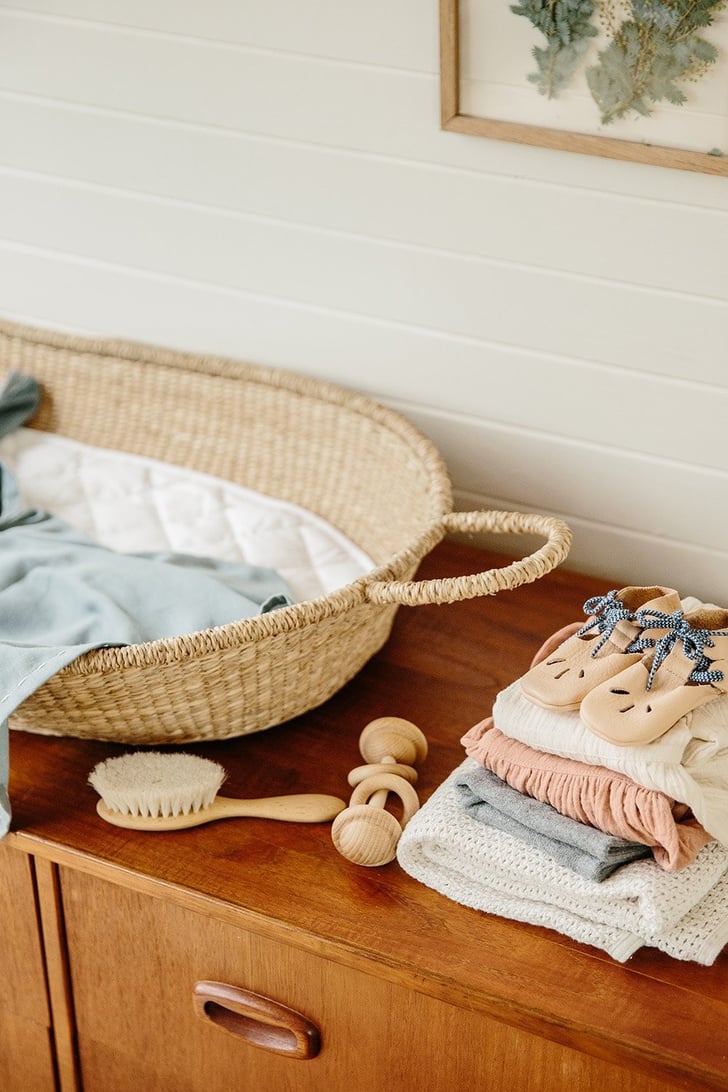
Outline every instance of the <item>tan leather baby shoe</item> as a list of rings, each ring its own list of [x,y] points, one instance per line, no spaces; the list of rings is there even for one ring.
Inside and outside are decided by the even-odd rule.
[[[661,620],[677,613],[682,618],[681,601],[676,590],[659,586],[645,587],[630,586],[586,601],[583,609],[590,617],[585,625],[560,645],[551,655],[525,673],[520,680],[522,690],[529,700],[544,707],[564,710],[577,709],[590,690],[616,675],[627,666],[640,661],[646,650],[655,645],[666,630]],[[648,618],[651,624],[649,632],[645,632],[645,622]]]
[[[643,658],[589,692],[581,703],[581,720],[593,733],[617,745],[643,745],[658,739],[688,712],[728,692],[728,610],[707,607],[675,620],[672,627]]]

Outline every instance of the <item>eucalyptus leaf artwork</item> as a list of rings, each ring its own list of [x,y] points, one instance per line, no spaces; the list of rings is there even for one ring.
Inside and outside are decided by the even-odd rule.
[[[629,116],[649,116],[658,103],[680,106],[688,101],[685,86],[700,80],[718,59],[718,50],[703,34],[713,23],[715,15],[728,5],[728,0],[522,0],[509,8],[515,15],[526,18],[546,41],[532,50],[536,68],[528,77],[542,95],[554,99],[569,86],[574,76],[584,62],[586,82],[604,125]],[[591,40],[598,35],[598,21],[606,32],[606,42],[591,61],[586,56]]]
[[[514,14],[525,17],[546,39],[545,47],[534,47],[533,56],[538,69],[528,76],[528,80],[536,85],[540,93],[549,98],[554,98],[569,84],[587,49],[590,38],[596,36],[597,30],[592,21],[596,5],[590,0],[522,0],[520,4],[510,6]]]

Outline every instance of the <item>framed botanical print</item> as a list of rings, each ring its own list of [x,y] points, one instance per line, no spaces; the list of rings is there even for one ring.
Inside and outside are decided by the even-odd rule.
[[[728,174],[728,0],[444,0],[440,0],[442,128],[464,133],[721,175]]]

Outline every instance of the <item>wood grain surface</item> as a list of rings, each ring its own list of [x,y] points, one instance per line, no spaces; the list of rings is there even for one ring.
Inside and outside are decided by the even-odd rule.
[[[302,958],[324,956],[345,974],[363,972],[397,991],[453,1005],[516,1032],[601,1060],[633,1074],[636,1088],[728,1088],[728,961],[724,955],[710,968],[679,962],[644,948],[625,965],[549,930],[501,919],[460,906],[406,876],[395,862],[374,870],[355,866],[334,851],[328,826],[298,826],[253,819],[216,823],[190,831],[148,835],[112,828],[96,815],[96,794],[85,781],[94,764],[124,747],[16,732],[11,735],[11,793],[15,814],[9,844],[61,866],[71,889],[84,889],[82,874],[117,886],[121,902],[133,895],[163,900],[173,913],[202,915],[211,930],[235,927],[261,942],[283,942]],[[611,586],[605,582],[559,570],[534,584],[490,598],[443,606],[400,608],[390,641],[357,677],[323,706],[281,727],[235,740],[186,748],[221,762],[228,771],[225,793],[249,797],[313,790],[347,797],[347,772],[359,762],[358,736],[370,719],[392,715],[414,721],[428,738],[429,754],[418,770],[417,792],[423,802],[465,756],[459,738],[474,723],[489,713],[496,692],[524,672],[544,637],[581,616],[584,599]],[[436,548],[420,567],[422,577],[455,575],[484,568],[483,552],[449,541]],[[488,554],[486,562],[506,563],[507,559]]]

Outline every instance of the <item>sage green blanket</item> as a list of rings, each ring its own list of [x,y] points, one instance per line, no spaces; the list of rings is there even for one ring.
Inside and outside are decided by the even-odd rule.
[[[7,718],[25,699],[65,665],[93,648],[132,644],[196,632],[288,605],[292,600],[287,586],[274,570],[180,554],[122,554],[99,545],[48,512],[23,507],[14,475],[0,462],[0,837],[8,832],[11,816],[8,788],[9,737]],[[0,437],[33,417],[39,402],[39,386],[32,378],[12,372],[0,394]]]

